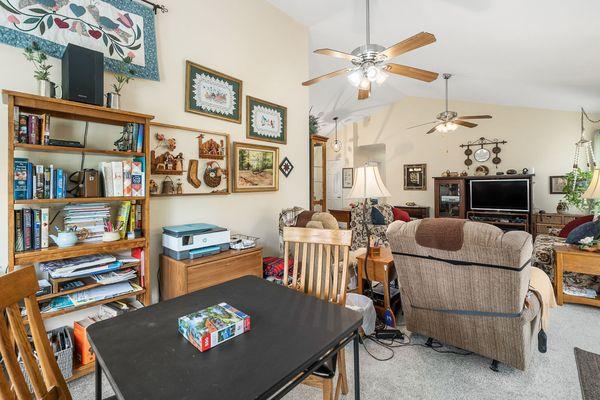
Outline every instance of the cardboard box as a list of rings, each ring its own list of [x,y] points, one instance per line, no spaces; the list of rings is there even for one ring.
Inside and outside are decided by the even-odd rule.
[[[88,327],[98,320],[96,320],[88,317],[82,320],[74,322],[75,361],[79,364],[84,365],[95,361],[95,354],[94,354],[88,339],[87,332]]]

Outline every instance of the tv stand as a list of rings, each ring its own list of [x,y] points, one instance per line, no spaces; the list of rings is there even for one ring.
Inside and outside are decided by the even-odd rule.
[[[487,223],[497,226],[505,231],[512,230],[522,230],[531,233],[533,228],[532,219],[533,199],[532,195],[533,191],[533,174],[517,174],[513,175],[462,176],[434,177],[434,194],[435,218],[458,218]],[[470,209],[469,198],[470,182],[478,180],[506,180],[509,179],[529,179],[529,212],[523,211],[479,211]]]
[[[502,212],[486,211],[467,211],[467,219],[473,221],[486,223],[497,226],[505,231],[518,230],[522,230],[530,233],[530,225],[529,214],[525,213]]]

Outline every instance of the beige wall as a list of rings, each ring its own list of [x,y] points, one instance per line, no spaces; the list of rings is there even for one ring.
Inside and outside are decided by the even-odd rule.
[[[433,178],[448,169],[459,172],[467,168],[464,164],[465,156],[459,145],[483,137],[509,141],[502,148],[500,156],[502,160],[498,167],[498,171],[513,169],[520,171],[524,168],[535,169],[534,190],[534,208],[553,212],[562,195],[549,195],[549,176],[566,174],[572,166],[574,143],[579,139],[580,117],[579,112],[569,112],[451,101],[450,110],[456,110],[461,115],[490,114],[494,118],[490,120],[482,120],[479,127],[471,129],[461,127],[453,133],[444,134],[434,133],[426,136],[429,126],[406,130],[411,126],[434,120],[436,115],[445,108],[442,100],[408,97],[355,124],[345,126],[342,130],[345,143],[344,165],[353,166],[356,147],[376,143],[386,143],[386,184],[392,195],[387,203],[402,204],[411,201],[421,205],[434,206]],[[426,191],[403,191],[403,164],[426,163],[428,175]],[[485,163],[493,175],[497,170],[491,160]],[[469,171],[473,173],[478,162],[474,162]]]
[[[264,0],[163,0],[170,12],[156,16],[160,82],[137,79],[124,89],[123,108],[156,115],[156,121],[230,133],[232,141],[245,141],[245,123],[235,124],[184,112],[185,61],[191,60],[243,80],[243,119],[245,119],[245,98],[247,94],[288,107],[288,144],[280,147],[280,157],[288,157],[295,167],[288,179],[280,175],[280,188],[278,192],[216,196],[151,199],[151,261],[154,285],[160,249],[161,226],[197,222],[220,224],[235,231],[259,236],[268,255],[277,252],[278,244],[277,220],[280,209],[295,205],[308,206],[308,90],[299,84],[308,77],[308,30]],[[0,45],[0,87],[27,92],[36,92],[31,66],[24,60],[21,49]],[[0,225],[6,227],[6,173],[0,175],[1,193]],[[6,105],[0,111],[1,143],[6,144]],[[6,166],[6,146],[1,146],[0,165]],[[60,77],[60,65],[54,60],[56,66],[51,79],[58,81]],[[0,243],[6,243],[6,228],[0,230]],[[108,73],[105,77],[106,88],[114,80]],[[6,247],[0,259],[2,265],[6,265]]]

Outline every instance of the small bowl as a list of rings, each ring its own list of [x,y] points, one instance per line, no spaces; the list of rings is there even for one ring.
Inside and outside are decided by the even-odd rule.
[[[116,231],[112,231],[114,232],[104,232],[102,239],[103,242],[111,242],[120,240],[120,232]]]

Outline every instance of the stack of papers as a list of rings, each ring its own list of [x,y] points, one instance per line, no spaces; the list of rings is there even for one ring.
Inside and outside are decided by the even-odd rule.
[[[41,312],[52,312],[67,308],[81,305],[92,302],[115,297],[142,289],[141,287],[134,283],[128,282],[121,282],[97,287],[79,292],[54,298],[45,306],[41,308]]]
[[[96,254],[92,255],[78,257],[67,259],[50,261],[40,263],[40,270],[48,272],[51,278],[58,279],[56,278],[79,277],[108,272],[118,269],[122,266],[122,262],[117,260],[115,256],[108,254]]]
[[[87,204],[72,204],[64,207],[64,226],[65,230],[74,229],[76,230],[87,229],[89,233],[89,237],[83,241],[86,242],[96,242],[101,241],[104,233],[104,223],[106,220],[110,220],[110,207],[108,203],[91,203]]]
[[[102,285],[106,285],[114,283],[126,281],[136,278],[137,274],[134,269],[127,269],[123,270],[115,271],[92,276],[92,277],[96,282]]]

